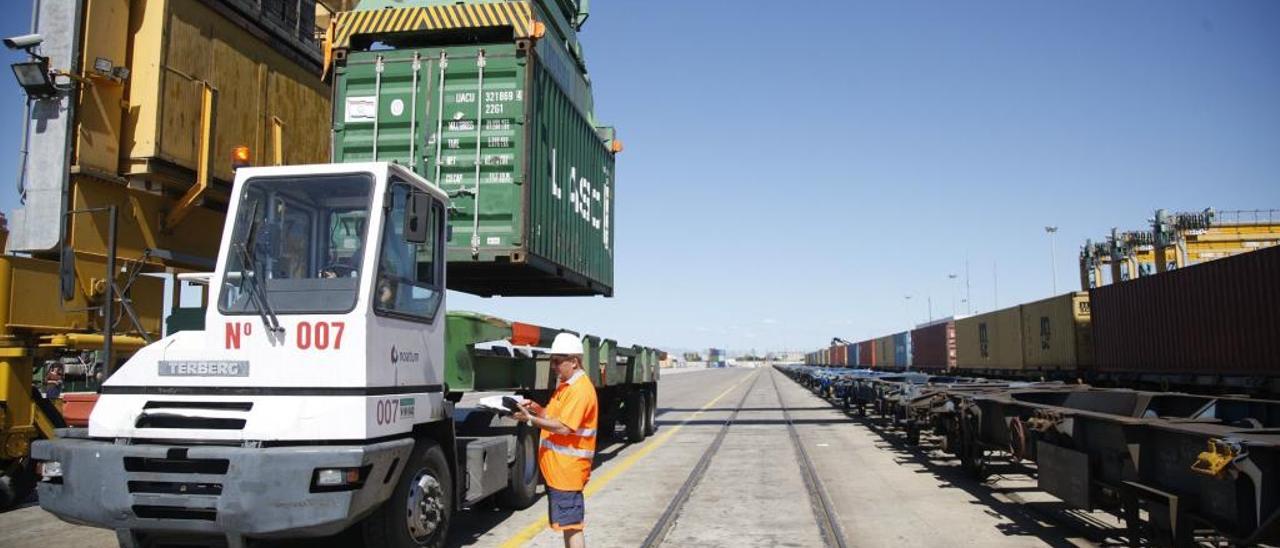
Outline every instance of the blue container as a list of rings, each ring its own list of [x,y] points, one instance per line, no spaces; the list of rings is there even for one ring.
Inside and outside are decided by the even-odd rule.
[[[911,341],[910,332],[903,332],[893,335],[893,342],[895,357],[894,363],[901,367],[909,369],[911,365]]]
[[[848,366],[855,368],[861,363],[859,354],[861,345],[855,344],[848,344]]]

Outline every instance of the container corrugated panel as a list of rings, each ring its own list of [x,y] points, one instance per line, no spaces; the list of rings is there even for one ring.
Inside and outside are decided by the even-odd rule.
[[[1020,307],[1013,307],[961,319],[956,321],[957,353],[957,368],[964,369],[1023,370],[1022,332],[1022,317]]]
[[[850,366],[855,367],[861,365],[860,349],[860,345],[856,343],[852,343],[847,346],[848,358],[848,362]]]
[[[903,332],[893,335],[893,340],[895,360],[895,364],[901,367],[908,367],[912,366],[911,353],[911,348],[913,343],[910,332]]]
[[[911,340],[912,362],[913,367],[924,369],[944,370],[954,367],[956,355],[955,342],[955,321],[948,321],[921,327],[911,331]]]
[[[1025,368],[1039,370],[1073,370],[1091,365],[1093,358],[1092,337],[1090,329],[1090,305],[1088,292],[1074,292],[1021,305],[1023,336],[1022,344]]]
[[[894,351],[893,336],[889,335],[875,339],[875,349],[877,360],[877,365],[884,367],[896,367],[898,365]]]
[[[407,165],[454,196],[450,216],[453,235],[449,245],[449,288],[487,296],[613,295],[614,156],[588,112],[564,90],[562,73],[577,67],[556,49],[538,47],[535,52],[515,42],[482,45],[351,52],[337,69],[334,126],[334,152],[336,161],[395,161]]]
[[[862,366],[870,367],[878,365],[876,361],[875,344],[874,340],[869,340],[858,343],[859,365]]]
[[[1155,275],[1090,289],[1096,367],[1099,371],[1184,374],[1274,376],[1280,375],[1280,248],[1268,248]]]

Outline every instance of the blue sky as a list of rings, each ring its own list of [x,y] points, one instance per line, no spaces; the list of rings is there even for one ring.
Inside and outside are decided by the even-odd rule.
[[[1028,1],[849,1],[767,4],[703,0],[696,2],[595,2],[582,38],[595,87],[598,118],[615,124],[626,146],[617,168],[616,298],[483,299],[451,294],[451,305],[549,325],[583,329],[633,342],[684,348],[811,349],[837,336],[855,340],[902,330],[925,319],[930,296],[935,317],[950,313],[955,284],[946,274],[963,274],[968,258],[973,306],[985,311],[997,306],[993,271],[998,279],[998,306],[1008,306],[1051,294],[1050,249],[1043,225],[1060,225],[1056,249],[1059,291],[1077,288],[1076,253],[1085,238],[1102,238],[1111,227],[1141,229],[1156,207],[1178,210],[1280,208],[1280,3],[1268,0]],[[0,84],[0,206],[10,211],[22,99],[10,76]],[[28,15],[13,13],[2,22],[6,35],[23,33]]]

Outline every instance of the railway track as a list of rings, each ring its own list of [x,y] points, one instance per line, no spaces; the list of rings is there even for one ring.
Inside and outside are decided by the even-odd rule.
[[[813,513],[826,546],[837,548],[845,548],[846,544],[844,535],[829,497],[804,446],[784,400],[776,379],[777,373],[770,369],[756,373],[750,384],[721,426],[713,440],[704,451],[680,488],[668,504],[640,546],[651,548],[662,546],[684,510],[691,497],[702,481],[748,399],[756,388],[761,375],[767,375],[778,401],[800,471]]]

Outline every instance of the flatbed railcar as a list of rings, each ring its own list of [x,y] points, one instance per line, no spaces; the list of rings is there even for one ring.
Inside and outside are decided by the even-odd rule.
[[[943,450],[958,457],[962,468],[977,478],[985,478],[998,454],[1026,467],[1037,478],[1038,486],[1074,508],[1110,511],[1125,520],[1131,542],[1144,538],[1163,545],[1190,546],[1206,539],[1246,545],[1280,542],[1280,401],[1274,400],[1094,387],[1079,384],[984,381],[938,377],[920,382],[920,377],[851,371],[836,377],[877,388],[862,388],[897,406],[886,414],[909,446],[920,442],[923,432]],[[795,366],[783,369],[791,378],[801,380],[817,373],[814,367]]]

